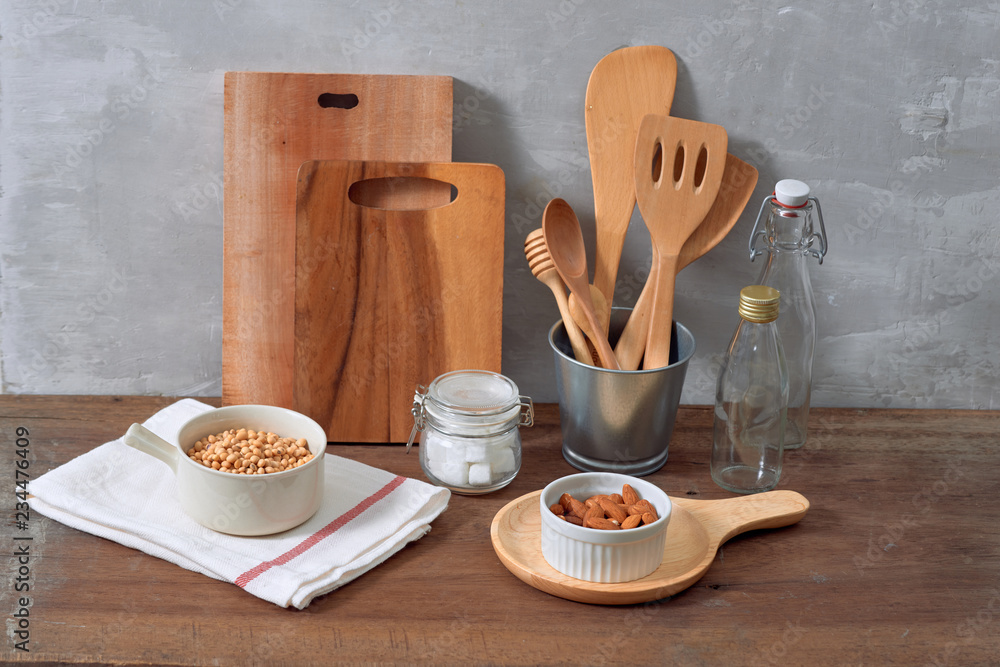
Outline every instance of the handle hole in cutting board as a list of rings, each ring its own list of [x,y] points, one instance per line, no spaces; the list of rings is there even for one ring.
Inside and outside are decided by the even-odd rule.
[[[353,183],[348,190],[348,197],[352,203],[368,208],[387,210],[427,210],[446,206],[455,201],[458,195],[457,188],[452,184],[432,178],[404,176],[366,179]]]
[[[359,105],[359,99],[357,95],[353,94],[344,94],[324,93],[319,96],[317,101],[320,107],[326,108],[352,109]]]

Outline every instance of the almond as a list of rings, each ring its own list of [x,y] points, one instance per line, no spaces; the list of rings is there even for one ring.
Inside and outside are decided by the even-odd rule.
[[[585,517],[587,510],[586,506],[581,502],[571,497],[570,500],[570,504],[569,513],[582,519]]]
[[[607,498],[601,498],[598,502],[606,514],[611,519],[616,520],[619,524],[627,518],[628,514],[620,505]]]
[[[592,519],[585,523],[585,526],[603,530],[619,530],[621,526],[608,519]]]
[[[558,503],[564,508],[565,512],[569,512],[571,506],[570,502],[572,499],[572,495],[565,493],[560,496]]]
[[[625,505],[633,505],[640,500],[638,493],[627,483],[623,485],[623,486],[621,495]]]
[[[559,500],[559,504],[564,508],[564,513],[576,516],[582,520],[584,518],[586,511],[586,507],[579,501],[574,498],[568,493],[563,493]]]
[[[655,522],[658,518],[656,509],[649,501],[641,498],[632,486],[624,483],[621,494],[594,494],[581,503],[568,493],[562,494],[558,503],[550,506],[550,512],[568,522],[588,528],[607,530],[629,529]]]
[[[595,504],[595,505],[589,508],[585,515],[584,520],[585,526],[588,519],[597,518],[601,519],[606,518],[605,513],[603,509],[599,504]]]
[[[644,499],[636,503],[635,506],[643,509],[643,514],[648,513],[653,514],[654,518],[658,517],[658,513],[651,503],[648,500]]]

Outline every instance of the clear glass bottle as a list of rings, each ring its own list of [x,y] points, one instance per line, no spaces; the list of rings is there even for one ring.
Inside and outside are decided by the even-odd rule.
[[[718,379],[715,405],[711,467],[712,478],[720,487],[736,493],[752,493],[770,490],[777,485],[781,473],[788,388],[787,372],[776,322],[779,310],[779,293],[771,287],[755,285],[741,289],[739,305],[740,320],[726,354]]]
[[[751,262],[758,255],[767,253],[767,259],[758,280],[759,284],[773,287],[781,293],[781,313],[777,325],[785,355],[788,372],[789,395],[785,436],[785,450],[801,448],[806,442],[811,392],[813,359],[816,340],[816,310],[807,261],[810,254],[822,263],[827,247],[826,233],[818,200],[810,195],[809,186],[801,181],[786,179],[776,183],[774,194],[766,198],[762,205],[749,244]],[[763,251],[754,247],[758,239],[762,239],[766,246]],[[819,233],[814,232],[814,218],[819,224]]]
[[[421,467],[430,482],[464,495],[477,495],[491,492],[507,486],[519,471],[521,460],[520,426],[533,424],[533,405],[530,398],[519,395],[516,384],[501,374],[479,370],[460,370],[441,375],[427,387],[418,387],[412,409],[415,422],[407,447],[408,452],[418,432],[422,432],[419,450]]]

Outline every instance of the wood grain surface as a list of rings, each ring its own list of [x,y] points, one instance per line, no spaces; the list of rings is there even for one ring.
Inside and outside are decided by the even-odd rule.
[[[320,422],[333,442],[406,442],[414,422],[409,411],[417,385],[427,385],[443,372],[470,368],[500,372],[503,298],[504,174],[494,165],[463,163],[397,163],[362,161],[321,161],[303,164],[298,187],[295,304],[294,408]],[[445,195],[456,189],[455,201],[448,196],[434,208],[424,208],[410,196],[420,189],[407,184],[415,181],[445,185]],[[371,205],[360,205],[350,193],[368,182],[380,186]],[[408,208],[395,208],[391,200],[393,191],[402,189]]]
[[[315,159],[411,161],[450,161],[452,140],[452,77],[432,76],[227,72],[225,79],[223,317],[223,399],[226,404],[257,403],[293,407],[293,387],[296,178],[302,162]],[[320,106],[321,95],[356,95],[356,107],[346,108]]]
[[[9,555],[15,534],[33,536],[30,570],[30,654],[16,651],[9,636],[19,593],[14,591],[15,558],[9,557],[0,607],[7,616],[8,638],[0,652],[0,660],[43,663],[246,665],[356,663],[454,664],[995,665],[1000,649],[1000,467],[995,448],[1000,418],[997,412],[814,409],[807,446],[787,455],[780,488],[797,490],[811,501],[809,513],[794,526],[737,536],[725,543],[703,579],[671,598],[640,605],[617,607],[580,604],[552,596],[523,583],[504,568],[490,544],[490,521],[506,503],[574,471],[561,457],[557,409],[540,404],[534,428],[525,429],[522,471],[509,487],[484,497],[454,497],[429,534],[367,574],[299,611],[278,608],[237,588],[33,514],[25,532],[13,527],[13,498],[9,499],[3,539]],[[16,428],[30,432],[30,474],[35,477],[115,437],[174,400],[169,398],[52,397],[0,395],[0,430],[6,446],[6,486],[13,489]],[[733,497],[711,483],[708,467],[712,420],[709,407],[681,407],[666,467],[647,478],[677,498],[708,499]],[[422,478],[416,453],[389,446],[333,445],[332,452],[403,475]]]

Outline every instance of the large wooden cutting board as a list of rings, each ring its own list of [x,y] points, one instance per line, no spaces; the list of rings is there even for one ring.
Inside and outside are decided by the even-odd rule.
[[[296,178],[303,161],[318,159],[408,161],[451,161],[453,80],[446,76],[419,76],[229,72],[225,73],[223,367],[222,396],[223,404],[260,403],[293,408],[294,319]],[[440,193],[427,193],[431,203]]]
[[[410,410],[417,384],[427,385],[443,372],[462,369],[501,370],[504,213],[504,174],[494,165],[459,163],[413,164],[360,161],[315,161],[304,164],[299,172],[296,257],[294,407],[324,425],[332,442],[405,442],[414,423]],[[454,201],[432,209],[417,209],[413,195],[426,188],[439,193],[441,183],[452,184],[458,193]]]

